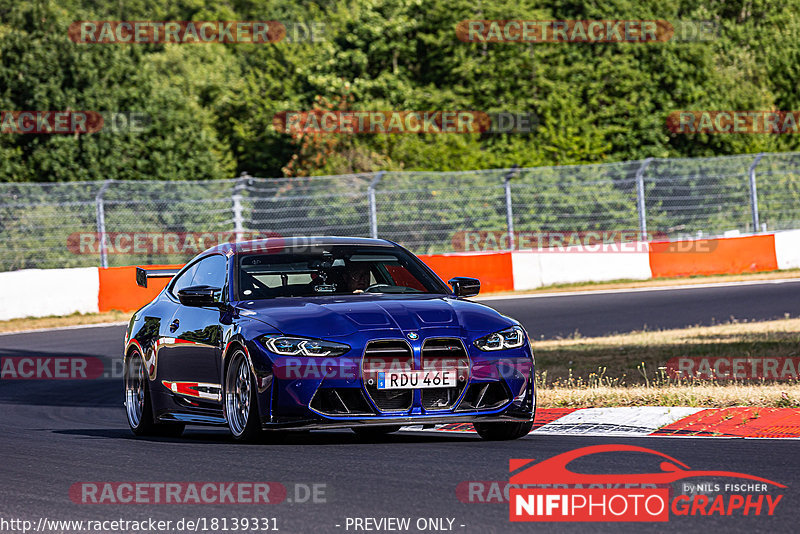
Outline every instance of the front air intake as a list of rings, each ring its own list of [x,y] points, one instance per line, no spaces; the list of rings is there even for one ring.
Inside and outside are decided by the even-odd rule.
[[[421,390],[421,404],[426,411],[449,410],[453,408],[458,401],[467,383],[469,376],[469,359],[462,343],[459,339],[451,338],[432,338],[425,340],[422,348],[421,365],[423,370],[449,370],[455,373],[457,382],[455,387],[441,388],[427,388]]]
[[[413,358],[411,347],[404,340],[381,340],[379,341],[370,341],[366,347],[362,364],[362,374],[364,381],[365,390],[377,408],[382,412],[404,412],[411,409],[413,400],[413,390],[381,390],[377,388],[379,372],[392,370],[399,371],[409,371],[413,369]]]
[[[491,382],[472,384],[468,389],[463,399],[458,408],[459,411],[488,410],[498,409],[507,403],[511,401],[511,395],[508,389],[501,380]]]
[[[363,394],[360,388],[319,388],[315,394],[310,404],[311,408],[324,415],[335,416],[355,416],[374,415],[374,412]]]

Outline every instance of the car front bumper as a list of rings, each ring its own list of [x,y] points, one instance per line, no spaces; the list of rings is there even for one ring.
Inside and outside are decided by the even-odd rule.
[[[402,403],[390,398],[377,398],[376,390],[367,383],[372,375],[364,370],[369,354],[366,349],[374,339],[351,351],[354,355],[331,358],[298,358],[280,357],[270,353],[255,341],[248,344],[259,384],[259,404],[263,429],[293,429],[340,428],[364,426],[432,425],[460,422],[524,422],[533,420],[536,403],[534,376],[535,368],[531,351],[527,342],[522,348],[493,352],[482,352],[456,337],[430,336],[428,339],[444,339],[459,341],[462,351],[450,357],[454,362],[465,361],[468,367],[457,387],[449,391],[439,387],[437,391],[419,389],[409,390]],[[425,364],[424,339],[414,346],[398,338],[409,346],[409,359],[403,363],[417,370]]]

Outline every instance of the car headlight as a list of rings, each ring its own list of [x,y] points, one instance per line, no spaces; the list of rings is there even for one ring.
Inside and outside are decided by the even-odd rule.
[[[499,331],[477,339],[473,344],[482,351],[495,351],[507,349],[518,348],[524,344],[525,338],[524,330],[519,326],[512,326],[512,327]]]
[[[272,352],[284,356],[338,356],[343,354],[350,350],[350,346],[345,344],[310,338],[279,336],[263,336],[261,340],[265,347]]]

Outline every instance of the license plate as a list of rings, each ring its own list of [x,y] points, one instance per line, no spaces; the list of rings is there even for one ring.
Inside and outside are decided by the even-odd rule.
[[[378,373],[377,389],[417,389],[451,387],[456,387],[456,370],[415,370],[413,371],[387,371]]]

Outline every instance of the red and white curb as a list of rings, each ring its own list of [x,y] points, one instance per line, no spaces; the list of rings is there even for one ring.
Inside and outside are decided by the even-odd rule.
[[[662,427],[694,414],[702,409],[697,408],[675,407],[621,407],[617,408],[592,408],[576,410],[540,427],[536,428],[535,433],[544,434],[566,434],[627,436],[632,435],[648,435]]]
[[[800,408],[768,408],[748,407],[714,408],[673,407],[647,406],[643,407],[588,408],[580,409],[538,409],[532,435],[568,435],[636,437],[647,436],[779,438],[800,439]],[[475,432],[470,423],[453,423],[434,427],[426,431],[443,432]],[[402,430],[414,431],[423,430],[417,426],[408,426]]]

